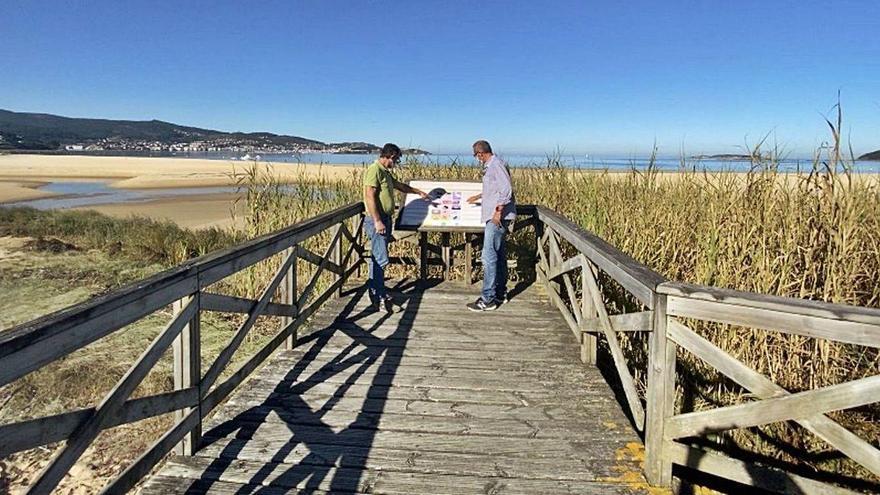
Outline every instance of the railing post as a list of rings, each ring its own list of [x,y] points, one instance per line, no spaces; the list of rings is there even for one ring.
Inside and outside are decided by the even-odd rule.
[[[341,267],[343,256],[343,250],[342,246],[345,235],[339,235],[338,239],[331,252],[331,261]],[[342,228],[342,221],[337,225],[333,233],[335,237]],[[342,285],[335,291],[337,297],[341,297],[344,289]],[[334,277],[337,281],[341,280],[343,276],[342,272]]]
[[[535,235],[535,241],[533,253],[534,265],[537,269],[538,263],[538,253],[540,241],[543,236],[544,232],[544,224],[536,212],[535,215],[535,221],[534,225]]]
[[[201,377],[200,324],[200,291],[188,297],[173,302],[173,311],[176,316],[184,309],[191,299],[195,298],[196,309],[193,317],[176,338],[173,343],[173,362],[174,390],[180,390],[200,385]],[[196,426],[182,438],[175,448],[176,454],[189,456],[194,454],[198,448],[201,440],[201,414],[199,411]],[[194,408],[190,407],[175,411],[175,420],[179,421],[186,417],[194,409],[201,409],[201,403]]]
[[[591,275],[590,261],[583,255],[583,261],[581,277],[581,308],[582,322],[599,317],[591,296],[587,277]],[[583,331],[585,325],[581,324],[581,340],[580,357],[583,363],[588,364],[595,365],[597,361],[597,353],[598,341],[597,336]]]
[[[281,284],[280,303],[291,305],[296,304],[297,264],[296,245],[287,249],[285,253],[286,256],[293,256],[286,275]],[[281,329],[285,328],[292,323],[299,312],[300,308],[296,307],[294,315],[281,317]],[[284,349],[289,350],[295,348],[297,336],[295,331],[285,339]]]
[[[350,233],[352,234],[353,244],[360,246],[362,246],[362,237],[358,231],[359,225],[363,216],[359,214],[355,214],[351,219],[350,224]],[[358,257],[355,261],[357,267],[355,273],[355,278],[359,280],[362,276],[362,265]]]
[[[449,280],[451,275],[452,261],[452,255],[450,233],[446,232],[441,232],[441,255],[443,266],[443,280]]]
[[[419,279],[424,282],[427,278],[428,266],[428,258],[429,254],[428,249],[428,245],[427,232],[419,232],[419,248],[420,252],[419,273]]]
[[[645,471],[648,482],[656,486],[670,486],[672,481],[671,440],[666,439],[664,431],[666,422],[674,413],[676,362],[676,345],[667,338],[667,329],[669,316],[667,316],[667,295],[654,292],[653,327],[649,339],[649,354],[645,435],[646,453]]]
[[[473,274],[473,242],[474,236],[469,233],[465,233],[464,236],[465,243],[464,248],[465,248],[464,257],[465,261],[464,266],[464,274],[465,282],[468,286],[472,284]]]

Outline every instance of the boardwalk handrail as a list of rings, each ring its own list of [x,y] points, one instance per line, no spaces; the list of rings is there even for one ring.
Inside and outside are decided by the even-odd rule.
[[[880,477],[880,450],[829,418],[826,413],[880,402],[880,375],[792,394],[684,325],[681,319],[724,323],[874,348],[880,347],[880,310],[672,282],[639,263],[595,235],[580,228],[556,212],[538,206],[539,233],[537,274],[578,340],[583,361],[596,362],[595,334],[605,337],[635,425],[644,431],[646,448],[645,474],[652,484],[670,486],[673,463],[749,485],[782,492],[803,493],[853,493],[848,490],[793,473],[740,460],[697,446],[685,439],[712,433],[782,421],[796,422],[875,475]],[[748,403],[680,414],[675,413],[676,348],[688,351],[759,399]],[[646,398],[643,403],[625,361],[616,332],[649,331]],[[622,287],[647,311],[609,316],[598,281],[600,270]],[[564,260],[560,239],[574,247],[576,255]],[[582,274],[580,291],[571,281],[576,269]]]
[[[517,210],[530,218],[518,226],[536,228],[537,276],[577,339],[584,362],[596,363],[597,337],[605,338],[634,424],[645,436],[647,478],[653,485],[670,485],[673,463],[770,490],[810,493],[847,492],[841,488],[788,472],[742,461],[696,445],[687,439],[738,428],[793,420],[872,473],[880,477],[880,450],[825,415],[829,412],[880,402],[880,375],[792,394],[686,326],[685,321],[719,322],[880,349],[880,310],[672,282],[558,213],[544,207],[524,205]],[[337,291],[365,259],[360,241],[364,206],[353,203],[228,249],[197,258],[179,266],[97,298],[0,333],[0,387],[172,304],[175,316],[98,406],[0,426],[0,457],[66,439],[65,445],[31,487],[31,493],[49,493],[103,429],[175,411],[176,423],[104,491],[117,493],[129,489],[175,446],[186,455],[198,447],[202,420],[278,347],[295,339],[297,328]],[[759,399],[738,405],[684,413],[675,412],[676,353],[688,351]],[[204,310],[247,314],[228,345],[201,374],[199,316]],[[257,300],[206,291],[212,284],[281,253],[285,257]],[[268,343],[221,381],[223,371],[259,316],[281,317],[281,327]],[[174,391],[131,399],[132,392],[172,344],[174,351]],[[644,395],[632,374],[618,337],[619,333],[648,332],[648,357]],[[612,280],[632,298],[630,313],[608,314],[605,280]],[[297,259],[317,266],[301,293],[296,295]],[[331,228],[331,239],[322,254],[307,249],[302,243]],[[333,273],[334,283],[315,296],[321,273]]]
[[[0,426],[0,457],[66,439],[64,446],[30,486],[29,493],[50,493],[102,430],[175,411],[177,423],[103,490],[112,494],[128,490],[177,444],[180,453],[192,453],[200,441],[202,419],[283,343],[293,344],[297,328],[340,288],[364,260],[359,238],[363,227],[363,203],[352,203],[242,244],[188,261],[184,264],[104,295],[0,333],[0,387],[9,383],[161,309],[173,304],[175,314],[171,321],[98,406]],[[202,377],[201,369],[199,315],[203,310],[246,313],[248,316]],[[205,291],[212,284],[281,253],[285,258],[258,299],[246,299]],[[282,316],[282,326],[272,339],[221,382],[219,377],[260,315]],[[173,342],[175,391],[130,400],[130,396]],[[300,295],[296,298],[296,267],[299,257],[318,266]],[[322,256],[314,257],[301,243],[331,228],[331,240]],[[320,294],[314,295],[320,276],[326,271],[334,274],[335,281]],[[277,294],[281,301],[269,302]],[[343,256],[343,243],[349,247]],[[345,223],[353,219],[351,229]]]

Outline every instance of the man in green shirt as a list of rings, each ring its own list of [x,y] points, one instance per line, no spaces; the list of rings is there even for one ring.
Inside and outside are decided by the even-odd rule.
[[[389,264],[388,245],[391,240],[392,222],[391,218],[395,208],[394,190],[420,195],[425,200],[430,199],[425,192],[398,181],[392,173],[393,168],[400,162],[401,150],[396,144],[388,143],[383,146],[379,158],[368,167],[364,175],[364,201],[366,213],[365,230],[370,239],[372,260],[369,265],[369,275],[367,286],[370,299],[372,305],[384,305],[386,311],[393,312],[393,303],[384,285],[384,269]]]

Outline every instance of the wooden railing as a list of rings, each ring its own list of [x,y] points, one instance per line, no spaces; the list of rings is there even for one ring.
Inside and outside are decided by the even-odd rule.
[[[745,484],[787,493],[854,493],[849,490],[782,470],[740,460],[699,446],[687,440],[733,429],[753,427],[792,420],[880,478],[880,450],[828,417],[827,413],[880,402],[880,374],[798,393],[791,393],[687,327],[682,320],[723,323],[875,348],[880,347],[880,310],[818,302],[671,282],[553,211],[538,206],[538,278],[546,284],[549,296],[562,313],[580,345],[584,362],[596,362],[597,337],[604,338],[635,427],[644,433],[646,452],[645,473],[651,484],[670,486],[673,463]],[[696,412],[675,413],[676,384],[676,356],[679,349],[686,350],[740,386],[758,400]],[[642,396],[617,337],[621,332],[649,332],[647,369],[642,370],[647,386]],[[609,316],[599,273],[627,292],[631,307],[640,310]],[[580,284],[574,284],[580,274]]]
[[[176,423],[103,490],[107,493],[121,493],[130,489],[176,446],[181,454],[191,454],[199,445],[202,420],[281,344],[294,345],[298,327],[341,287],[364,259],[359,239],[363,227],[362,204],[351,204],[232,248],[192,260],[180,266],[114,292],[26,324],[0,334],[0,387],[171,305],[175,316],[96,407],[0,426],[0,457],[59,441],[66,442],[29,488],[29,493],[50,493],[104,429],[172,412],[176,412]],[[201,365],[200,315],[203,310],[247,314],[227,344],[202,374]],[[284,259],[256,300],[209,292],[207,287],[278,254]],[[268,342],[227,377],[222,375],[260,315],[281,317],[281,328]],[[173,346],[174,391],[133,399],[129,398],[169,346]],[[296,295],[298,258],[318,266],[300,293]],[[330,229],[331,239],[322,255],[306,249],[302,243]],[[316,296],[322,274],[331,271],[334,281]],[[343,256],[343,244],[349,244]]]
[[[880,476],[880,450],[830,419],[825,413],[880,402],[880,377],[874,376],[805,392],[790,393],[684,325],[683,320],[721,322],[876,348],[880,346],[880,311],[671,282],[559,214],[543,207],[520,206],[518,228],[535,227],[537,259],[536,274],[579,342],[582,361],[596,363],[599,338],[604,339],[635,428],[644,433],[646,452],[645,474],[653,485],[670,485],[674,463],[747,484],[796,493],[832,493],[846,490],[795,474],[748,463],[694,445],[688,438],[779,421],[794,421],[876,475]],[[298,328],[328,299],[337,292],[365,259],[359,240],[363,225],[363,205],[351,204],[241,245],[197,259],[127,287],[0,334],[0,387],[171,305],[175,316],[98,406],[0,426],[0,457],[56,442],[67,442],[29,488],[31,493],[49,493],[104,429],[174,412],[177,422],[105,489],[106,494],[128,491],[172,449],[190,455],[199,445],[202,420],[280,345],[294,346]],[[693,354],[760,399],[738,405],[677,414],[675,410],[676,355],[678,348]],[[202,373],[200,354],[200,315],[204,310],[246,314],[229,343]],[[256,300],[208,291],[210,285],[279,254],[284,257],[279,267]],[[280,317],[281,328],[264,346],[226,377],[223,373],[260,315]],[[169,346],[173,347],[174,391],[133,399],[129,397]],[[642,367],[628,360],[620,339],[639,335],[647,336],[647,360]],[[306,248],[303,243],[330,229],[330,241],[320,254]],[[297,259],[317,266],[308,283],[297,284]],[[626,305],[611,304],[609,283],[629,301]],[[316,296],[321,274],[333,273],[333,282]]]

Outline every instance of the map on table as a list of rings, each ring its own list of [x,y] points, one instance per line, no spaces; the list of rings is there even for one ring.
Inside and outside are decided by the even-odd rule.
[[[481,221],[481,205],[479,201],[475,204],[468,203],[467,198],[481,193],[482,187],[481,182],[450,182],[428,181],[411,181],[409,185],[427,192],[432,200],[426,201],[414,194],[407,194],[398,222],[398,228],[405,230],[430,229],[447,229],[478,230],[483,228]]]

